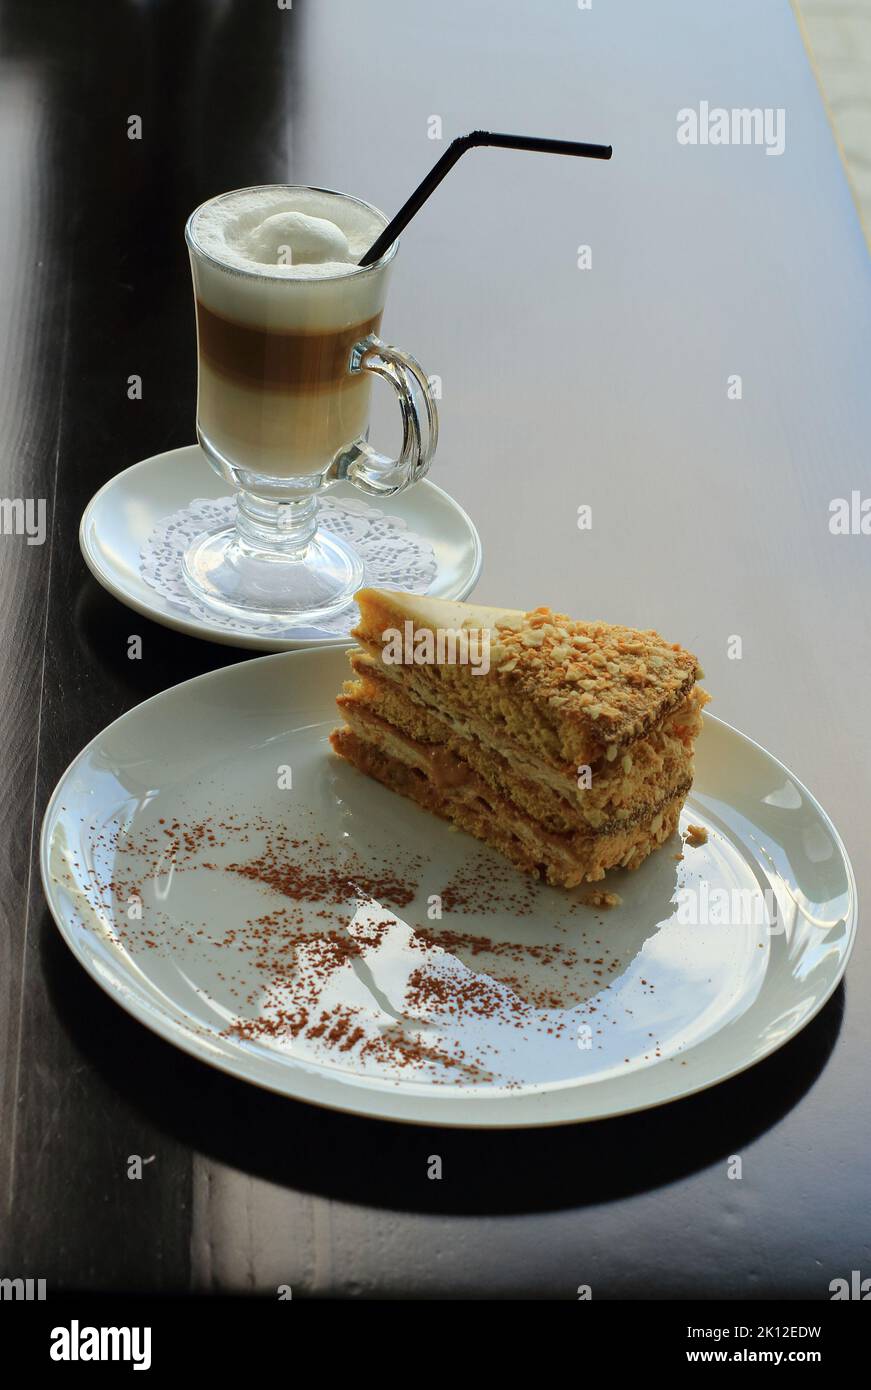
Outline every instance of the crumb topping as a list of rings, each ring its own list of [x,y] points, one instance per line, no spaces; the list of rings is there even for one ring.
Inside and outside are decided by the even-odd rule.
[[[582,899],[583,905],[593,908],[600,908],[608,910],[622,905],[622,899],[619,894],[601,889],[593,889],[586,892]]]
[[[510,676],[525,696],[544,701],[563,717],[589,727],[597,743],[619,746],[645,735],[668,711],[682,702],[703,673],[695,657],[678,644],[669,644],[654,630],[642,631],[602,622],[576,621],[542,606],[521,616],[496,623],[496,639],[491,646],[491,664],[501,676]]]

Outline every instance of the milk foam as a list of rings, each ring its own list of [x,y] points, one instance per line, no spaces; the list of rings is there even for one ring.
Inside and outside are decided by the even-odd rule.
[[[239,191],[208,202],[194,215],[191,231],[194,239],[204,252],[230,267],[280,278],[322,278],[347,274],[380,233],[386,222],[382,215],[340,195],[303,188],[289,189],[277,185]]]
[[[347,264],[351,262],[347,239],[341,229],[331,221],[294,211],[274,213],[255,226],[245,240],[244,248],[252,259],[261,264],[288,264],[310,270],[316,265],[335,263]]]
[[[377,210],[339,193],[270,185],[234,191],[205,203],[193,214],[189,226],[196,297],[219,315],[254,326],[278,330],[322,331],[361,323],[382,312],[391,257],[376,266],[359,269],[357,264],[389,220]],[[290,263],[277,263],[279,248],[290,247]]]

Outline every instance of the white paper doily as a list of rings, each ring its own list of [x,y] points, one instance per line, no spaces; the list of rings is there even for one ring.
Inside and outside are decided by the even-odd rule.
[[[402,518],[391,516],[362,500],[341,500],[326,498],[319,502],[319,515],[326,529],[353,545],[365,564],[365,584],[398,588],[417,593],[427,592],[436,576],[437,564],[432,544],[408,527]],[[297,625],[281,630],[223,616],[195,600],[182,575],[182,554],[197,535],[216,526],[232,524],[235,518],[235,499],[232,495],[216,499],[196,498],[188,505],[159,521],[139,552],[142,578],[180,611],[193,619],[234,632],[288,638],[301,631]],[[358,614],[353,602],[341,612],[304,629],[333,637],[348,636]]]

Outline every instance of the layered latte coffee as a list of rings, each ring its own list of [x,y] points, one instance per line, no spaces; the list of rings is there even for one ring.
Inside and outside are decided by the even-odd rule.
[[[366,433],[372,374],[349,370],[353,347],[378,331],[387,289],[387,263],[360,270],[356,264],[387,221],[374,207],[343,195],[316,189],[275,187],[238,190],[205,203],[190,221],[189,236],[195,288],[199,361],[198,424],[201,442],[216,463],[233,473],[242,462],[246,472],[277,478],[307,477],[321,472],[339,452]]]
[[[236,517],[230,526],[223,519],[193,539],[183,554],[182,573],[196,599],[237,623],[256,622],[258,633],[309,628],[346,607],[366,576],[363,559],[348,540],[320,524],[319,496],[340,482],[380,498],[401,492],[426,475],[438,441],[438,418],[428,379],[414,358],[378,334],[389,276],[398,245],[395,237],[372,265],[358,264],[389,222],[374,206],[349,195],[290,184],[239,189],[213,198],[192,213],[185,227],[196,301],[199,378],[196,433],[207,462],[236,493]],[[395,457],[380,452],[368,439],[371,380],[376,375],[395,392],[403,436]]]

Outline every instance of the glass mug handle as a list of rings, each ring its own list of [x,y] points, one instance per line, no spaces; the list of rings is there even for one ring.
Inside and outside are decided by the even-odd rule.
[[[352,348],[349,366],[351,374],[370,371],[391,383],[397,394],[401,414],[403,433],[401,451],[396,459],[381,454],[364,440],[360,440],[336,457],[329,475],[337,480],[347,480],[366,493],[384,496],[393,495],[417,481],[427,473],[437,446],[438,434],[438,416],[430,385],[420,365],[409,355],[383,342],[374,335],[370,335]]]

